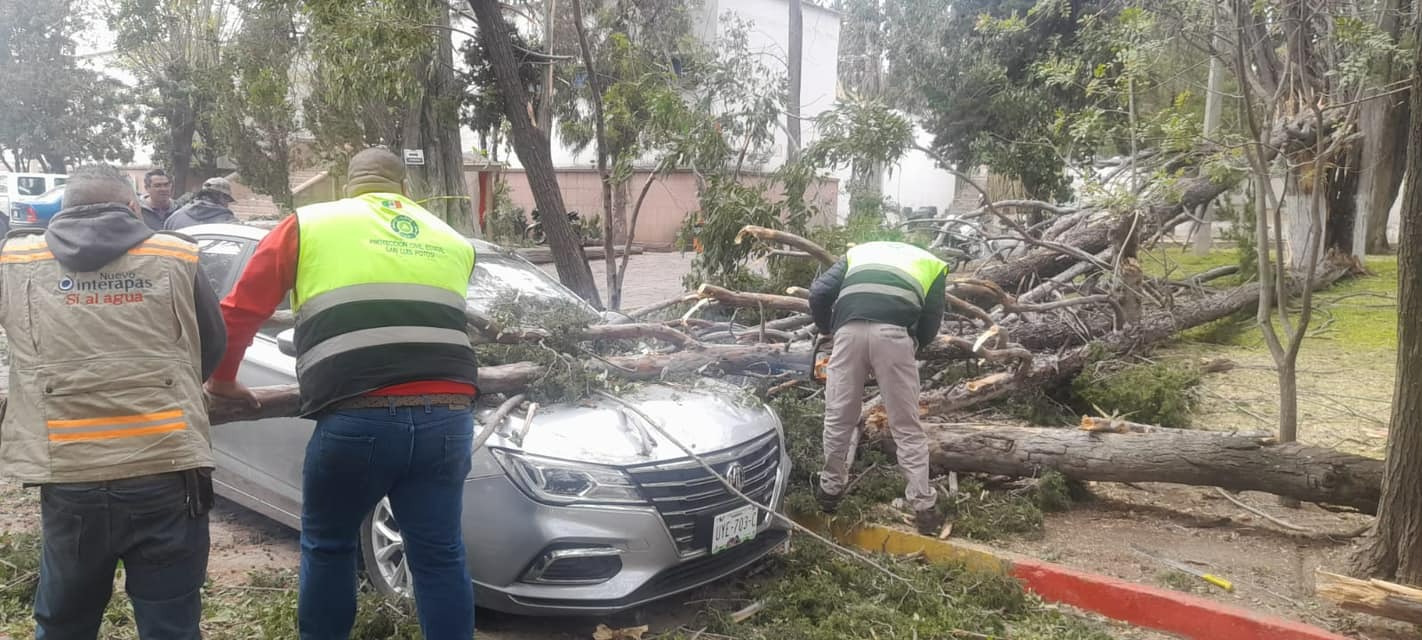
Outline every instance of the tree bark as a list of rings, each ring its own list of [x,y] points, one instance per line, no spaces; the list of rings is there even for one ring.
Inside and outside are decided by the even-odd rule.
[[[796,297],[770,294],[732,291],[715,285],[703,284],[697,289],[697,294],[700,298],[713,300],[731,307],[753,308],[762,307],[767,310],[787,311],[798,313],[810,313],[808,300]]]
[[[477,235],[478,228],[474,221],[463,170],[463,157],[457,108],[459,93],[453,65],[452,33],[449,29],[449,8],[441,1],[431,5],[436,11],[441,29],[436,32],[438,43],[433,55],[419,64],[419,73],[424,77],[424,92],[412,99],[405,118],[405,130],[401,141],[406,148],[422,150],[425,164],[407,166],[407,175],[416,199],[422,201],[423,207],[465,235]]]
[[[193,143],[196,132],[196,118],[188,96],[179,93],[168,98],[169,112],[168,118],[170,134],[169,165],[170,177],[172,184],[172,196],[174,200],[186,192],[193,156]]]
[[[509,121],[515,151],[523,165],[554,256],[560,282],[597,307],[603,307],[597,288],[581,244],[567,219],[565,207],[550,154],[549,133],[535,126],[528,111],[528,98],[519,76],[518,63],[513,53],[508,24],[503,19],[500,3],[495,0],[469,0],[469,4],[479,22],[479,32],[497,81],[505,115]]]
[[[1377,71],[1377,88],[1370,93],[1370,99],[1360,106],[1358,129],[1362,136],[1360,158],[1360,182],[1357,199],[1358,218],[1354,230],[1354,255],[1362,255],[1387,252],[1387,228],[1390,211],[1402,181],[1406,158],[1406,129],[1409,118],[1408,95],[1388,95],[1385,90],[1398,79],[1398,72],[1392,56],[1382,56]],[[1388,35],[1393,43],[1400,42],[1402,31],[1399,14],[1407,0],[1385,0],[1378,6],[1380,30]]]
[[[1365,513],[1376,512],[1383,464],[1374,459],[1296,443],[1281,444],[1264,437],[1195,430],[1161,429],[1145,433],[1104,433],[1065,428],[987,427],[926,423],[925,428],[930,440],[932,465],[937,472],[957,471],[1031,477],[1052,469],[1073,480],[1123,482],[1164,482],[1201,486],[1217,486],[1233,491],[1261,491],[1317,503],[1350,507]]]
[[[1323,598],[1345,609],[1422,625],[1422,590],[1375,579],[1366,581],[1321,571],[1316,571],[1316,593]]]
[[[1422,326],[1415,320],[1422,316],[1422,227],[1422,74],[1414,74],[1411,83],[1411,123],[1408,130],[1407,173],[1399,242],[1398,344],[1396,374],[1389,438],[1378,520],[1372,533],[1356,560],[1356,568],[1365,575],[1422,585]],[[1414,68],[1422,68],[1422,46],[1414,49]],[[1415,27],[1415,35],[1422,39],[1422,20]]]
[[[1361,142],[1359,187],[1356,203],[1359,219],[1355,222],[1353,250],[1355,255],[1386,253],[1388,249],[1387,230],[1390,212],[1401,185],[1406,164],[1406,140],[1409,108],[1406,96],[1374,96],[1360,107],[1358,128],[1363,137]]]

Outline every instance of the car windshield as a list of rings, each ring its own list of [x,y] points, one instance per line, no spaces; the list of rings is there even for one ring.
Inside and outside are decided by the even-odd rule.
[[[554,324],[575,323],[596,323],[600,317],[596,310],[545,272],[523,259],[486,250],[479,253],[467,294],[469,308],[489,318],[502,319],[515,312],[526,326],[547,328],[551,320]]]

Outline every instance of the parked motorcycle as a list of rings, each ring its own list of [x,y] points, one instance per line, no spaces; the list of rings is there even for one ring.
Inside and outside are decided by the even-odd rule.
[[[523,236],[525,240],[533,244],[541,246],[547,244],[547,238],[539,210],[535,209],[531,212],[532,222],[526,226]],[[575,211],[567,211],[567,218],[575,236],[581,241],[581,230],[579,213]]]

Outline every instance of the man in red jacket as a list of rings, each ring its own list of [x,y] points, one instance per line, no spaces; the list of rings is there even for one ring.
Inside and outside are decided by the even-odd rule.
[[[469,640],[473,634],[473,596],[461,533],[463,486],[471,466],[472,406],[478,367],[465,328],[465,296],[475,257],[469,241],[404,195],[404,170],[398,158],[385,149],[367,149],[350,160],[346,200],[304,207],[263,238],[237,285],[221,305],[230,335],[228,353],[207,387],[212,395],[256,401],[249,390],[235,380],[244,353],[257,331],[290,291],[297,321],[295,341],[302,415],[318,420],[304,460],[298,627],[303,640],[348,638],[356,611],[356,564],[360,523],[387,494],[400,526],[424,638],[432,640]]]

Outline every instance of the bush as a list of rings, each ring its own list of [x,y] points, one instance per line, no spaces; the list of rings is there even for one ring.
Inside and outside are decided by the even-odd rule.
[[[1109,361],[1097,361],[1087,366],[1072,382],[1072,390],[1080,412],[1100,411],[1120,416],[1132,421],[1182,429],[1190,425],[1191,414],[1198,401],[1197,389],[1201,381],[1201,372],[1191,364],[1165,362],[1120,365]]]

